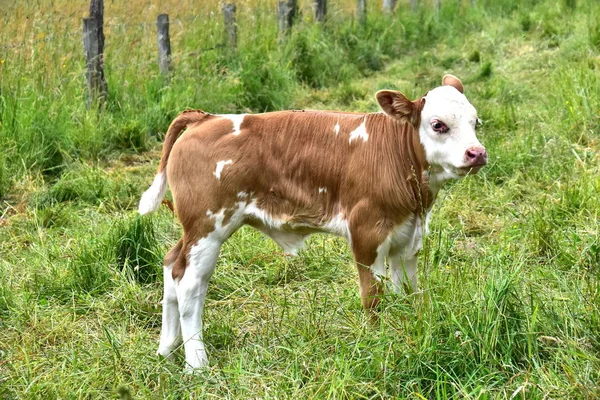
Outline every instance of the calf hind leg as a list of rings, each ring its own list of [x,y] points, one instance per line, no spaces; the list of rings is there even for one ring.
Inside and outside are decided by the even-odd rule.
[[[202,337],[202,317],[205,298],[207,293],[208,283],[214,271],[222,243],[221,238],[217,235],[210,234],[194,243],[185,240],[184,250],[179,255],[177,263],[187,263],[182,277],[176,280],[176,290],[182,335],[184,346],[187,372],[192,372],[196,369],[207,366],[208,361]]]
[[[181,343],[181,333],[180,318],[174,280],[172,276],[172,270],[176,259],[178,258],[182,248],[183,241],[181,239],[166,255],[163,269],[164,285],[164,292],[162,304],[163,308],[162,313],[162,324],[159,348],[157,352],[159,355],[170,358],[173,352]]]

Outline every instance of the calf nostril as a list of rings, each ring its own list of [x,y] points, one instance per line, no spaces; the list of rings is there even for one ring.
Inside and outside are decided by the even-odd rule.
[[[466,155],[469,160],[473,160],[481,156],[481,151],[477,149],[468,149],[466,153]]]
[[[487,161],[487,153],[485,149],[486,148],[478,147],[473,147],[475,148],[470,148],[466,150],[465,155],[467,161],[471,163],[486,163]]]

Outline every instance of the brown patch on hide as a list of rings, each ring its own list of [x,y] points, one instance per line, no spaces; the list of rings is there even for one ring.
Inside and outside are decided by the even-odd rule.
[[[164,259],[164,266],[169,266],[174,263],[179,256],[180,253],[182,248],[183,242],[181,238],[177,243],[166,255]]]

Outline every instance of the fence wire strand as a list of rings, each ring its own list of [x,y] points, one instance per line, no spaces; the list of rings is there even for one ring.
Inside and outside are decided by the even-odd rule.
[[[83,35],[79,30],[62,34],[52,34],[40,39],[32,39],[0,45],[0,50],[8,50],[34,46],[40,43],[45,43],[53,41]],[[145,28],[150,27],[154,29],[156,28],[156,21],[152,22],[128,23],[112,22],[104,23],[103,25],[104,29],[109,28]],[[203,16],[198,14],[191,16],[174,18],[170,23],[174,24],[182,22],[188,23],[191,22],[195,22],[202,18],[206,20],[211,20],[215,18],[216,13],[210,12]],[[213,48],[203,50],[203,51],[212,50],[222,47],[222,45],[218,45]],[[71,19],[75,17],[75,15],[71,15],[66,18]]]

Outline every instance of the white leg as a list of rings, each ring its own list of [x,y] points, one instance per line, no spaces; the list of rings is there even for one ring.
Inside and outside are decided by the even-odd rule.
[[[399,253],[397,253],[389,256],[389,261],[391,273],[391,277],[393,289],[396,293],[400,293],[405,288],[413,292],[417,291],[418,276],[417,275],[417,257],[416,255],[405,257]]]
[[[375,279],[380,282],[386,278],[386,271],[385,260],[388,255],[389,250],[389,246],[386,242],[378,247],[377,252],[377,256],[373,264],[369,267],[372,272]]]
[[[200,240],[190,249],[188,263],[183,276],[176,286],[176,290],[179,307],[180,320],[186,359],[186,372],[192,372],[196,369],[208,366],[208,360],[202,338],[202,313],[209,280],[214,271],[216,263],[222,242],[211,235]]]
[[[180,319],[175,284],[172,277],[172,272],[173,264],[163,267],[164,283],[164,292],[162,304],[162,324],[159,348],[156,354],[169,358],[174,350],[181,344],[181,332]]]

